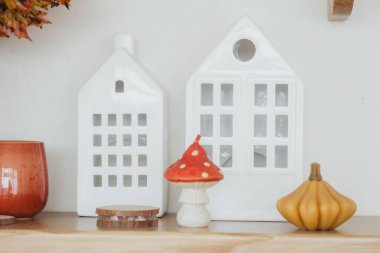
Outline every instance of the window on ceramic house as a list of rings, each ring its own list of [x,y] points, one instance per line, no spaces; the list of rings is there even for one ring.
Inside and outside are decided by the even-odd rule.
[[[199,118],[199,131],[203,137],[202,143],[206,150],[208,156],[213,158],[214,162],[223,168],[228,170],[234,168],[234,151],[237,147],[236,131],[234,127],[236,123],[240,126],[245,125],[249,125],[251,129],[247,131],[245,138],[251,147],[245,159],[253,161],[248,167],[260,170],[266,169],[266,171],[279,169],[283,170],[288,168],[289,152],[289,144],[288,140],[289,132],[289,117],[291,117],[291,112],[288,107],[289,99],[289,85],[291,81],[277,80],[279,81],[267,80],[262,80],[258,81],[250,81],[249,87],[251,100],[244,101],[240,101],[245,108],[251,108],[246,115],[241,115],[237,109],[234,100],[238,85],[234,85],[231,81],[226,82],[208,81],[200,83],[200,101],[198,106]],[[268,162],[269,159],[274,162]]]
[[[147,149],[149,144],[148,139],[148,135],[143,132],[148,123],[148,114],[144,113],[132,114],[128,113],[119,115],[115,114],[106,114],[107,121],[105,127],[112,127],[112,129],[122,128],[125,132],[122,134],[116,134],[112,133],[108,134],[93,134],[93,147],[101,147],[104,145],[108,148],[111,153],[105,156],[106,161],[102,161],[102,154],[93,154],[93,168],[125,168],[139,170],[138,168],[144,168],[148,166],[148,155],[144,153]],[[139,154],[131,155],[133,154],[118,154],[114,153],[116,147],[124,147],[131,151],[135,147],[139,147],[140,151]],[[92,125],[95,127],[102,127],[102,114],[94,113],[92,119]],[[117,187],[117,178],[113,175],[109,174],[107,177],[108,187]],[[93,176],[93,183],[94,187],[106,187],[106,185],[102,184],[100,175]],[[131,129],[123,127],[128,127],[132,125],[132,118],[136,116],[137,127],[142,128],[135,134]],[[132,187],[132,177],[131,179],[128,174],[125,178],[124,176],[122,185],[125,187]],[[147,181],[142,174],[138,183],[139,187],[147,187]],[[119,122],[116,120],[120,117],[123,120]],[[103,135],[106,143],[102,143]],[[117,143],[119,139],[122,143]],[[131,163],[135,160],[136,164]]]
[[[132,187],[132,175],[123,175],[123,187]]]
[[[251,144],[253,151],[253,161],[252,165],[254,169],[268,171],[274,170],[283,171],[289,168],[288,164],[289,156],[288,151],[290,143],[288,138],[289,136],[289,119],[291,112],[288,107],[289,94],[288,93],[289,85],[293,82],[288,80],[262,80],[258,81],[251,81],[251,86],[253,100],[252,105],[252,120],[253,138]]]
[[[147,187],[148,185],[148,179],[147,175],[138,175],[138,187]]]
[[[115,92],[118,93],[123,93],[124,91],[124,82],[121,80],[119,80],[115,82]]]
[[[234,129],[236,117],[235,92],[235,85],[233,81],[219,82],[215,82],[207,81],[200,84],[199,121],[199,131],[202,136],[202,144],[208,155],[208,157],[221,167],[227,169],[232,168],[234,163],[234,145],[232,141],[234,135],[235,129]],[[218,144],[214,144],[213,141],[218,141]]]
[[[117,175],[108,175],[108,187],[117,187]]]

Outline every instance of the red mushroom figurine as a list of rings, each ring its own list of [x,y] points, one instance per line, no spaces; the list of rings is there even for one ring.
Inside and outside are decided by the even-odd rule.
[[[182,205],[177,214],[177,223],[183,227],[203,227],[207,226],[210,220],[210,215],[205,206],[209,201],[206,191],[206,189],[214,185],[224,177],[220,170],[212,161],[208,159],[206,152],[199,143],[201,137],[199,134],[192,145],[190,145],[183,155],[181,159],[172,164],[166,171],[164,175],[167,180],[176,185],[182,187],[182,191],[179,200]]]

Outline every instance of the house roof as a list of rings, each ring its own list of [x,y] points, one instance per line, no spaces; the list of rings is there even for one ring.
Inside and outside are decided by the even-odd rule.
[[[150,76],[135,60],[128,52],[128,48],[117,47],[114,52],[91,78],[86,83],[81,89],[80,94],[86,94],[93,90],[103,90],[105,92],[114,90],[114,83],[118,80],[123,80],[128,87],[148,95],[162,95],[162,89]]]
[[[228,71],[246,71],[253,72],[256,74],[270,74],[272,73],[289,75],[294,73],[290,67],[282,57],[278,53],[261,31],[257,27],[249,17],[243,17],[233,29],[226,35],[215,49],[200,66],[197,72],[202,71],[221,71],[225,72]],[[256,48],[256,52],[251,60],[244,62],[237,59],[234,54],[234,49],[235,43],[242,39],[247,39],[253,42]]]

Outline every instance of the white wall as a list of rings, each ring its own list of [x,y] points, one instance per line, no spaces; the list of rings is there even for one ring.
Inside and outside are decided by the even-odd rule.
[[[59,7],[49,13],[48,17],[53,23],[40,30],[36,28],[29,30],[34,42],[13,38],[0,40],[0,139],[28,139],[43,140],[46,145],[49,166],[50,192],[47,210],[62,211],[74,211],[76,207],[76,158],[77,94],[81,87],[113,51],[113,34],[120,31],[134,34],[136,41],[136,53],[138,60],[167,91],[170,105],[170,161],[176,160],[184,151],[185,84],[190,75],[241,17],[248,14],[305,83],[305,172],[311,161],[318,161],[322,164],[324,177],[340,191],[354,198],[359,206],[358,214],[380,215],[380,159],[378,143],[380,139],[380,40],[380,0],[355,0],[355,9],[347,22],[328,22],[326,15],[327,1],[281,0],[185,0],[150,0],[73,0],[71,12]],[[177,210],[178,189],[171,188],[169,209],[173,212]]]

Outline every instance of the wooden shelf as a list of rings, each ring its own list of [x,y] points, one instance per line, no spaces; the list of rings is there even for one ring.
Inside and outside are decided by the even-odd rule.
[[[109,251],[122,252],[179,252],[183,253],[190,252],[247,252],[251,253],[258,252],[262,253],[267,252],[305,252],[309,253],[318,252],[342,252],[346,253],[353,252],[380,252],[380,217],[354,217],[336,231],[322,232],[305,232],[296,230],[293,226],[285,222],[245,222],[213,221],[208,228],[191,229],[177,227],[174,215],[167,215],[159,221],[159,228],[151,229],[119,230],[101,230],[96,227],[96,218],[78,217],[73,213],[46,213],[40,214],[31,220],[24,220],[12,225],[0,226],[0,252],[70,252],[105,252]]]

